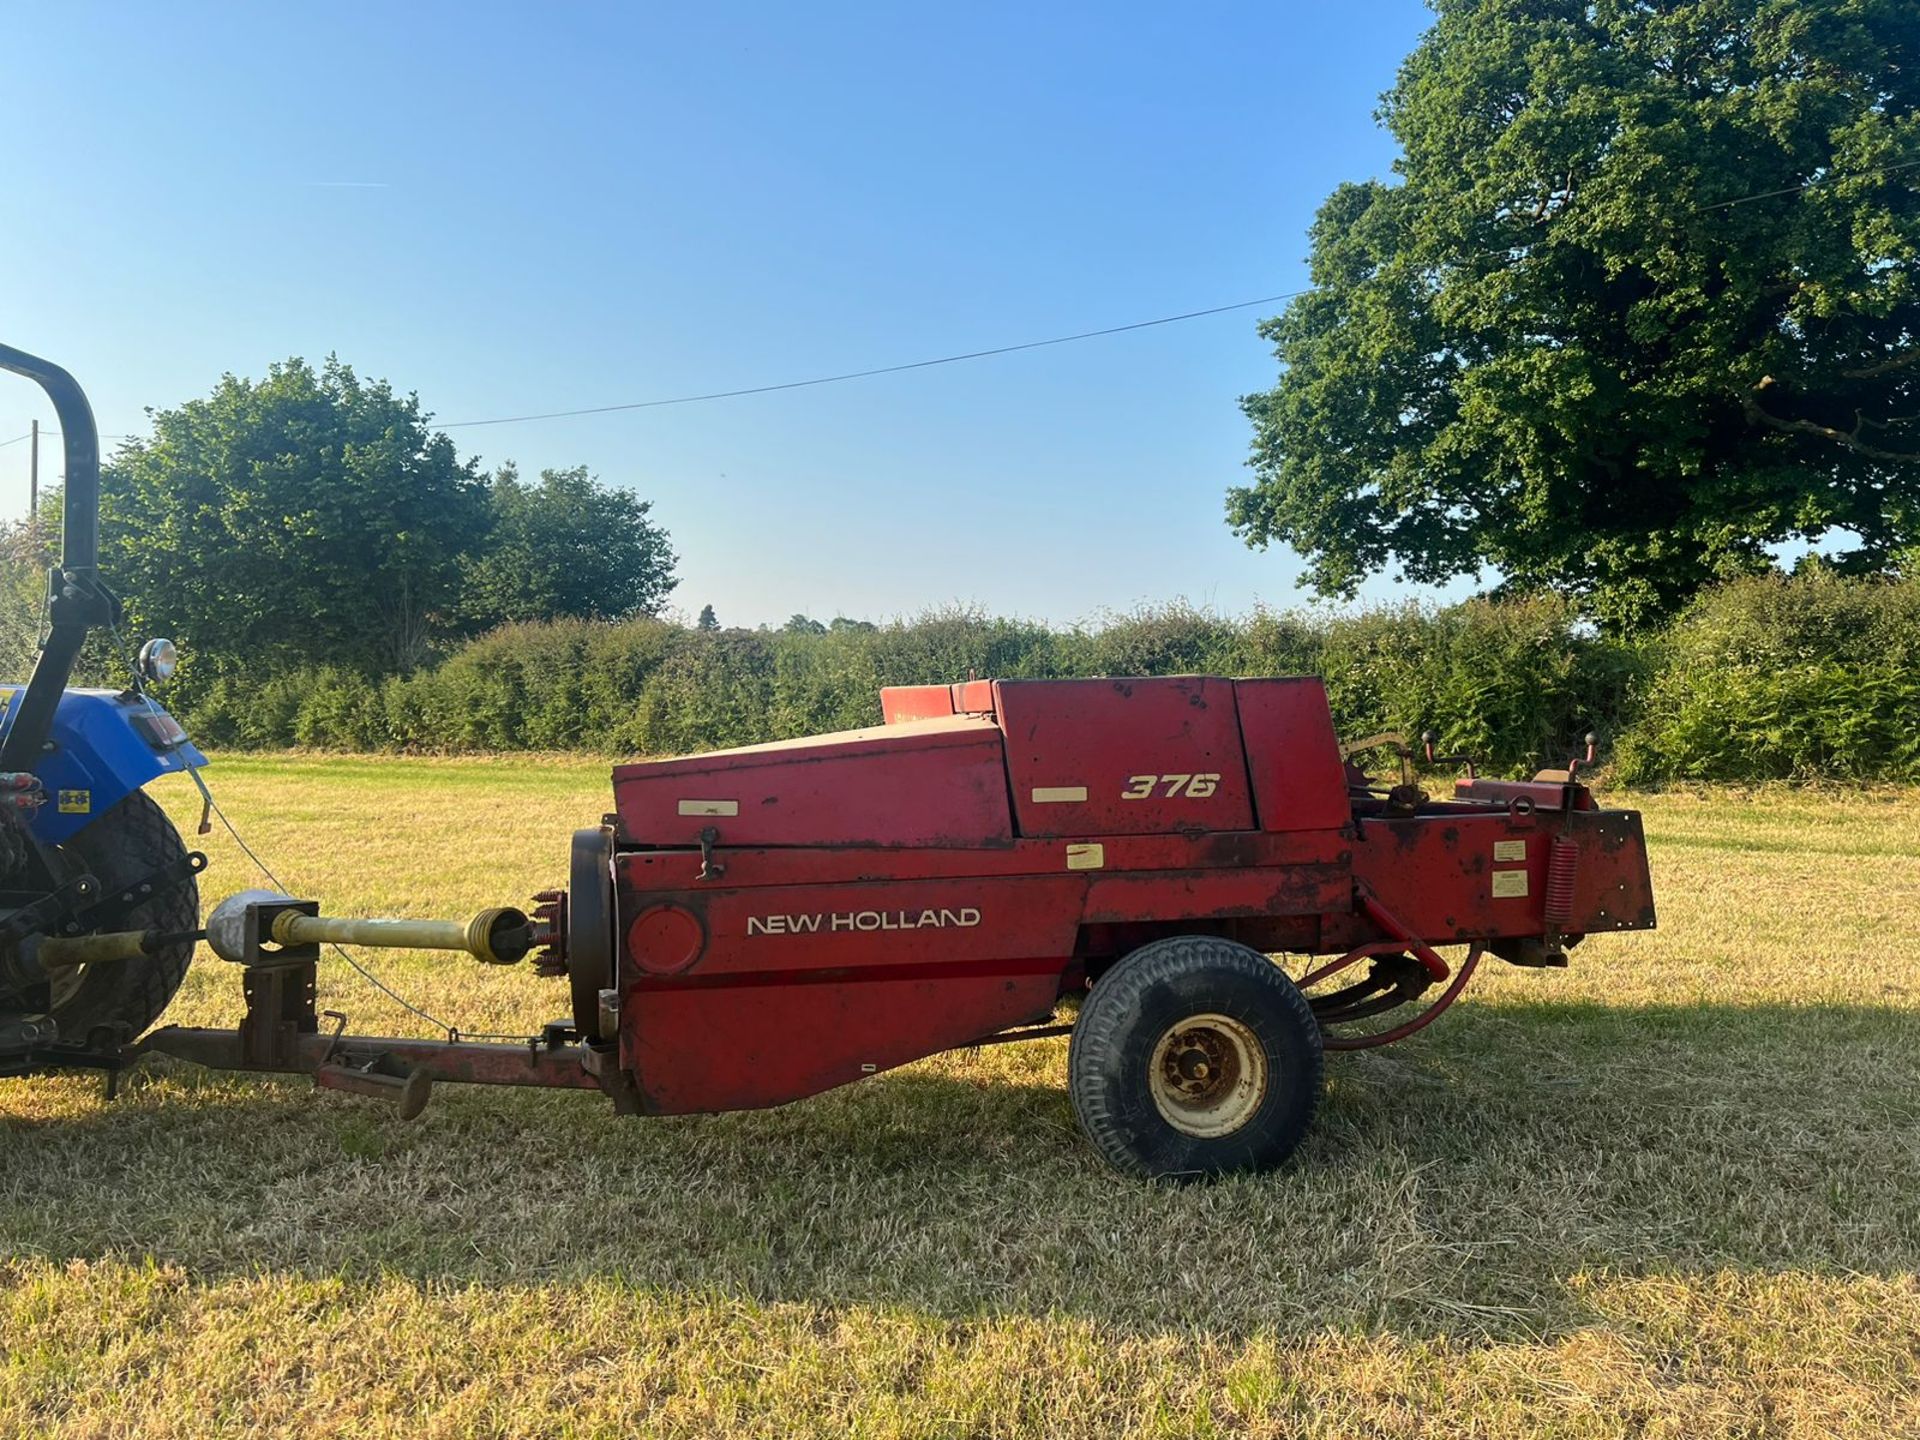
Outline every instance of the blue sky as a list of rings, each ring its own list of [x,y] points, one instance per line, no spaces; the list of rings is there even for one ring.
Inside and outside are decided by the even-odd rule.
[[[223,371],[258,376],[273,359],[331,353],[420,397],[443,422],[581,407],[800,379],[1090,329],[1282,292],[1304,284],[1305,228],[1335,183],[1386,173],[1394,150],[1371,116],[1429,15],[1419,4],[1378,4],[858,6],[82,5],[35,7],[10,17],[0,338],[61,360],[89,387],[104,432],[140,430],[145,410],[205,393]],[[453,431],[464,453],[537,468],[579,463],[650,498],[681,552],[679,610],[714,604],[725,624],[777,623],[795,611],[882,617],[955,601],[1065,623],[1176,596],[1226,611],[1302,602],[1293,555],[1250,552],[1224,526],[1222,495],[1242,478],[1249,431],[1235,397],[1273,381],[1272,357],[1246,311],[1074,345],[813,389],[666,409]],[[25,512],[27,446],[0,448],[0,514]],[[0,441],[27,430],[38,392],[0,385]],[[1369,596],[1408,594],[1382,578]]]

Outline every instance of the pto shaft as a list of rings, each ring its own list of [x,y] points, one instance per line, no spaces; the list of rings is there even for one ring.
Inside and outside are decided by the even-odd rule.
[[[496,907],[481,911],[466,922],[418,919],[340,918],[303,915],[290,910],[281,911],[272,922],[271,935],[275,943],[284,946],[333,943],[379,948],[464,951],[489,964],[509,964],[522,959],[530,947],[526,942],[527,916],[512,907]]]
[[[207,921],[207,943],[221,958],[246,965],[274,964],[316,957],[319,944],[332,943],[377,948],[462,951],[488,964],[516,964],[547,937],[522,911],[508,906],[485,909],[466,921],[334,918],[317,915],[317,905],[272,892],[258,890],[241,892],[219,903]]]

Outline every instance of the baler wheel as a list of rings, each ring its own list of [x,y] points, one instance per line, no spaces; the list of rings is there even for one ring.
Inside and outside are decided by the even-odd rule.
[[[1122,1172],[1147,1176],[1191,1177],[1274,1167],[1291,1155],[1311,1124],[1322,1090],[1323,1062],[1320,1029],[1307,1002],[1290,978],[1263,954],[1218,937],[1184,936],[1153,942],[1125,957],[1095,983],[1073,1028],[1069,1056],[1069,1090],[1082,1127],[1102,1157]]]

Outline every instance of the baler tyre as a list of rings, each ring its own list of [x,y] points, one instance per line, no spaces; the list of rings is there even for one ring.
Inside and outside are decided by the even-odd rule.
[[[80,967],[70,979],[54,981],[51,1012],[62,1040],[84,1042],[95,1029],[126,1027],[128,1039],[139,1035],[161,1015],[184,979],[194,946],[185,942],[137,959],[105,962]],[[187,847],[161,807],[142,791],[134,791],[61,847],[109,893],[186,859]],[[191,877],[137,906],[115,928],[189,933],[199,927],[198,881]]]
[[[1320,1029],[1304,996],[1279,966],[1249,947],[1215,937],[1186,935],[1153,942],[1123,958],[1093,985],[1070,1035],[1069,1090],[1079,1121],[1094,1146],[1116,1170],[1140,1176],[1192,1177],[1275,1167],[1292,1153],[1311,1125],[1321,1094],[1324,1068]]]

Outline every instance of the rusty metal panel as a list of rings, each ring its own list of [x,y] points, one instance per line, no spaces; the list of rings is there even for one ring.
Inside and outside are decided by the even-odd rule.
[[[788,845],[837,846],[1005,845],[1012,839],[999,729],[988,719],[950,717],[615,767],[613,777],[619,841],[630,844],[697,846],[708,829],[722,846]]]
[[[1596,930],[1646,928],[1653,924],[1651,889],[1639,816],[1635,811],[1575,811],[1517,818],[1505,812],[1440,812],[1401,820],[1365,819],[1354,847],[1354,876],[1421,937],[1436,945],[1458,940],[1546,935],[1551,928],[1575,935]],[[1545,916],[1550,864],[1556,836],[1576,841],[1570,921],[1552,927]]]
[[[1347,826],[1352,818],[1345,771],[1322,680],[1312,677],[1235,680],[1234,689],[1253,790],[1255,813],[1259,827],[1267,831],[1337,829]]]
[[[1443,813],[1400,819],[1363,819],[1354,849],[1354,875],[1418,936],[1436,945],[1464,939],[1542,934],[1546,870],[1553,828],[1501,812]]]
[[[1192,676],[1142,679],[995,682],[995,712],[1006,737],[1007,768],[1018,832],[1025,837],[1088,837],[1182,831],[1233,831],[1253,829],[1253,811],[1231,680]]]
[[[1564,781],[1509,781],[1479,777],[1474,779],[1462,778],[1455,781],[1455,799],[1507,805],[1519,801],[1531,804],[1535,809],[1556,811],[1567,809],[1570,798],[1574,810],[1589,811],[1595,807],[1591,793],[1583,785],[1570,785]]]
[[[1227,869],[1212,871],[1109,874],[1094,878],[1087,897],[1084,918],[1089,924],[1261,917],[1314,914],[1348,908],[1352,884],[1351,868],[1342,862],[1255,869]]]
[[[1569,818],[1568,835],[1578,847],[1571,917],[1565,929],[1571,934],[1654,928],[1656,922],[1655,905],[1640,813],[1618,810],[1575,811]]]

